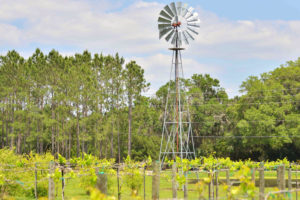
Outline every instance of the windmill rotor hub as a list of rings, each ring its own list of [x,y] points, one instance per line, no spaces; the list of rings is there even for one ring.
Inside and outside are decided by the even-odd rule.
[[[172,22],[172,26],[175,27],[173,28],[180,27],[181,23],[182,22],[178,22],[176,23],[175,21],[173,24]]]

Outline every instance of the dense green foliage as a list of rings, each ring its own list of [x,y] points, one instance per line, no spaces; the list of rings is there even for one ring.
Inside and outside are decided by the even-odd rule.
[[[32,152],[43,153],[49,151],[54,155],[60,154],[68,158],[75,156],[79,157],[82,152],[92,154],[100,158],[114,158],[118,161],[130,154],[133,159],[142,160],[150,156],[157,159],[159,150],[164,107],[169,83],[163,86],[151,97],[142,96],[149,86],[144,77],[144,70],[134,60],[125,64],[125,60],[117,54],[105,56],[101,54],[91,55],[88,51],[72,56],[63,56],[54,50],[45,55],[38,48],[31,57],[25,59],[15,51],[11,51],[0,57],[0,146],[14,149],[19,154]],[[297,160],[299,152],[300,133],[300,59],[257,77],[251,76],[241,84],[242,96],[230,99],[218,81],[209,75],[195,74],[190,78],[182,81],[187,92],[193,125],[193,129],[196,152],[198,156],[210,155],[215,152],[217,156],[228,156],[234,159],[249,158],[256,160],[283,158],[287,156],[291,160]],[[174,88],[174,82],[170,82],[170,86]]]

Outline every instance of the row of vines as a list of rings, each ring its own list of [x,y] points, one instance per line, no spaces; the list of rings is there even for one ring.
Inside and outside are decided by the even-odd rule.
[[[54,180],[55,184],[56,198],[61,191],[61,186],[62,180],[66,180],[77,179],[80,187],[84,189],[91,199],[116,199],[129,191],[131,198],[142,199],[143,195],[142,189],[145,182],[145,174],[149,177],[153,175],[152,161],[150,157],[143,162],[136,162],[127,157],[124,163],[118,164],[112,159],[99,159],[91,155],[85,154],[80,157],[67,160],[60,155],[54,156],[49,153],[43,154],[38,154],[32,153],[24,155],[18,155],[8,149],[0,149],[0,199],[19,199],[17,197],[25,197],[28,199],[40,198],[38,199],[48,198],[49,177]],[[249,198],[254,198],[256,192],[255,185],[251,180],[251,169],[259,168],[262,164],[251,160],[239,161],[233,161],[229,158],[216,158],[212,156],[208,157],[203,157],[192,160],[182,159],[176,158],[177,171],[176,174],[176,181],[178,185],[178,190],[182,189],[187,180],[186,173],[192,173],[191,178],[196,172],[198,178],[193,187],[196,192],[205,199],[206,186],[213,180],[213,172],[225,169],[235,172],[233,177],[237,179],[241,182],[237,187],[228,188],[228,185],[224,184],[222,190],[227,192],[226,199],[235,199],[242,196]],[[284,166],[298,172],[298,164],[290,162],[286,159],[274,161],[265,161],[263,164],[266,171],[276,170],[278,166]],[[104,174],[108,175],[107,184],[108,192],[107,197],[95,189],[97,184],[97,178],[99,174]],[[167,160],[163,166],[163,170],[160,173],[161,181],[165,180],[166,183],[171,182],[170,170],[175,160]],[[121,177],[120,185],[114,179],[109,177]],[[211,176],[198,177],[202,173],[212,174]],[[55,166],[54,170],[50,170],[51,164]],[[115,190],[117,183],[118,185],[117,193]],[[60,200],[63,197],[59,196]]]

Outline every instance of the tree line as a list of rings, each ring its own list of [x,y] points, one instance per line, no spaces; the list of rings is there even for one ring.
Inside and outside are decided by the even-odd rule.
[[[91,153],[100,158],[114,158],[121,160],[128,155],[135,159],[140,160],[150,156],[157,159],[159,152],[163,116],[168,87],[174,87],[174,82],[170,81],[158,89],[155,94],[148,96],[142,95],[151,85],[145,80],[143,68],[134,61],[127,62],[117,54],[113,55],[93,54],[87,51],[70,56],[63,56],[58,52],[53,50],[46,54],[37,49],[31,57],[25,59],[16,51],[9,51],[6,55],[0,56],[0,148],[12,148],[19,154],[32,152],[43,153],[49,151],[53,154],[61,154],[68,158],[75,156],[79,157],[85,153]],[[300,58],[296,61],[290,61],[271,72],[265,73],[258,77],[251,76],[241,84],[242,95],[230,99],[219,81],[207,74],[194,74],[190,78],[182,80],[188,99],[196,151],[197,156],[206,155],[229,156],[235,159],[245,158],[260,159],[274,159],[287,156],[292,160],[296,160],[300,149],[298,144],[300,140],[300,117],[299,113],[300,103]]]

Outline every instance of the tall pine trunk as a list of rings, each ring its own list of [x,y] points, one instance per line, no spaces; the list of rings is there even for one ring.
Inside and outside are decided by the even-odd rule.
[[[86,119],[87,115],[87,103],[85,100],[84,102],[82,114],[83,118]],[[84,138],[83,140],[82,138],[82,153],[86,153],[86,149],[87,149],[86,147],[87,143]],[[86,135],[86,125],[84,122],[82,126],[83,134],[84,132],[83,139]]]
[[[121,160],[120,155],[120,130],[119,130],[120,128],[119,117],[116,118],[117,122],[117,135],[118,151],[118,162],[120,165]],[[117,101],[116,108],[118,114],[119,111],[119,88],[117,91]]]
[[[44,152],[43,149],[44,151],[43,147],[44,149],[43,144],[43,136],[42,136],[44,132],[44,128],[41,120],[40,119],[38,120],[39,130],[41,132],[38,132],[39,140],[39,145],[38,149],[39,147],[39,152],[42,153]],[[43,97],[41,98],[40,107],[41,111],[43,111],[44,107],[43,105],[44,101]],[[39,135],[40,134],[42,135]]]
[[[99,158],[102,159],[103,158],[102,155],[102,140],[100,139],[99,152]]]
[[[54,156],[55,153],[55,137],[54,139],[55,133],[55,125],[52,125],[51,130],[51,151]],[[52,120],[56,119],[55,118],[55,114],[54,109],[53,107],[55,106],[52,106]]]
[[[114,127],[114,124],[112,120],[111,127],[112,127],[111,134],[111,146],[110,144],[111,148],[110,153],[111,155],[111,157],[112,159],[114,155],[112,154],[114,153],[113,150],[114,145],[113,144],[114,130],[113,131]]]
[[[11,138],[10,143],[10,149],[12,150],[14,146],[14,127],[12,125],[14,122],[14,100],[10,101],[12,102],[11,105],[11,119],[10,134],[10,140]],[[14,99],[14,96],[13,97]]]
[[[132,98],[133,97],[129,96],[129,103],[128,118],[128,156],[131,156],[131,142],[132,126]]]
[[[39,137],[40,131],[40,121],[41,120],[37,119],[37,134],[36,145],[36,149],[37,153],[42,153],[39,151],[40,143],[40,135]]]
[[[4,148],[5,144],[5,120],[6,122],[5,117],[5,110],[3,107],[2,112],[2,128],[1,143],[1,148]]]
[[[21,154],[21,141],[22,137],[21,139],[21,134],[19,131],[17,138],[17,153],[20,154]]]
[[[5,128],[6,134],[6,142],[5,143],[8,148],[9,142],[8,144],[9,140],[9,122],[8,115],[8,111],[6,111],[6,117],[7,115],[5,123],[6,130]]]
[[[62,126],[61,131],[62,136],[61,149],[62,147],[61,151],[61,155],[65,156],[66,158],[65,143],[65,136],[64,123],[64,119],[62,116],[61,123]]]
[[[78,158],[80,154],[79,150],[80,152],[80,148],[79,133],[80,130],[78,129],[80,128],[79,125],[79,106],[77,103],[77,124],[76,129],[77,143],[77,156]]]
[[[53,156],[55,153],[55,137],[54,139],[55,135],[55,125],[52,125],[51,136],[51,149]],[[52,114],[51,114],[52,116],[51,117],[54,122],[55,119],[55,110],[54,112],[55,106],[54,99],[53,90],[52,92],[52,101],[51,110]]]
[[[72,158],[71,157],[71,144],[72,146],[71,142],[72,144],[71,137],[71,130],[70,129],[68,133],[70,134],[69,135],[68,138],[69,136],[68,141],[68,159]]]
[[[59,122],[56,126],[56,153],[61,154],[60,149],[60,133]],[[57,122],[61,121],[60,120],[59,112],[57,112]]]
[[[24,149],[27,145],[28,146],[28,150],[31,151],[31,144],[29,141],[26,146],[26,141],[29,136],[30,138],[31,131],[31,127],[30,129],[31,123],[31,119],[32,118],[28,117],[27,128],[27,134],[24,135],[24,142],[25,142],[23,146],[24,146]],[[36,151],[38,152],[38,147],[37,145]]]

